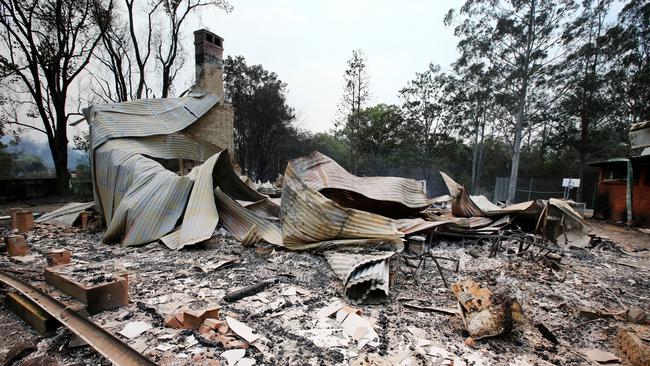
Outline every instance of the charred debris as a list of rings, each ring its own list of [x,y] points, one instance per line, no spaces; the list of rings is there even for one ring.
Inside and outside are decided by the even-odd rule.
[[[589,252],[607,250],[607,241],[588,235],[589,225],[572,201],[553,199],[499,206],[482,196],[473,196],[446,174],[440,173],[450,193],[440,197],[428,198],[419,181],[395,177],[357,177],[318,151],[290,162],[277,182],[258,185],[239,173],[230,153],[183,132],[218,101],[216,97],[193,95],[164,102],[140,101],[109,108],[94,107],[86,113],[93,127],[92,142],[94,202],[71,203],[29,222],[31,211],[13,210],[13,228],[4,230],[8,255],[2,259],[0,281],[4,283],[11,309],[54,343],[72,333],[64,347],[72,349],[89,346],[116,365],[167,364],[243,365],[264,364],[441,364],[503,364],[504,360],[517,360],[517,365],[628,362],[639,366],[647,363],[647,314],[642,303],[647,297],[647,286],[630,307],[619,300],[617,310],[600,306],[591,296],[571,293],[597,278],[598,265],[621,276],[621,270],[637,271],[634,286],[647,285],[647,265],[633,261],[616,267],[614,255],[595,256]],[[582,326],[592,331],[603,320],[610,326],[599,342],[589,341],[576,350],[567,338]],[[204,161],[182,176],[163,168],[152,158]],[[608,305],[622,294],[612,287],[595,284]],[[597,349],[609,339],[617,339],[618,351]],[[154,115],[165,128],[165,135],[147,125]],[[48,344],[30,352],[41,358]],[[570,327],[566,322],[567,313],[575,317]]]

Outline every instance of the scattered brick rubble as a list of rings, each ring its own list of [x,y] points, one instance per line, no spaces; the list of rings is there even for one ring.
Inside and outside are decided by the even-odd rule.
[[[539,365],[582,365],[591,363],[589,356],[613,354],[634,366],[646,361],[648,341],[646,322],[650,292],[647,261],[644,252],[628,254],[609,241],[593,240],[594,248],[568,248],[559,254],[565,276],[559,279],[555,270],[518,256],[506,240],[497,256],[489,257],[489,246],[480,246],[467,239],[441,240],[431,246],[433,255],[459,260],[457,273],[452,262],[440,262],[448,281],[453,284],[471,280],[498,295],[505,292],[520,305],[524,320],[503,334],[472,340],[457,312],[426,309],[456,309],[458,298],[446,287],[432,264],[414,269],[398,261],[387,301],[377,305],[349,305],[343,294],[345,287],[328,266],[324,256],[261,245],[256,248],[246,248],[220,229],[210,241],[189,250],[173,251],[158,243],[130,249],[101,243],[101,233],[93,234],[79,229],[37,224],[34,229],[24,234],[30,251],[28,260],[0,255],[0,266],[65,302],[74,298],[48,285],[43,274],[54,249],[65,249],[71,253],[72,266],[63,267],[74,280],[89,286],[109,283],[121,275],[128,279],[128,305],[90,315],[91,320],[160,365],[344,364]],[[0,310],[0,323],[7,324],[2,331],[7,345],[0,353],[0,359],[11,353],[18,361],[46,358],[55,364],[101,364],[107,362],[86,345],[80,345],[70,331],[60,326],[51,337],[43,337],[13,314],[3,300]],[[275,283],[252,295],[230,302],[222,300],[227,293],[274,278]],[[23,357],[14,355],[23,348],[29,350]]]

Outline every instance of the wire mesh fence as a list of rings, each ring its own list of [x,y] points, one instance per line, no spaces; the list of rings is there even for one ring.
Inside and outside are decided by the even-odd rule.
[[[515,194],[515,203],[538,199],[561,198],[566,196],[576,201],[585,202],[588,208],[592,208],[592,197],[594,193],[596,178],[588,174],[581,183],[581,188],[580,197],[577,187],[567,192],[562,185],[563,177],[554,178],[518,177]],[[493,201],[499,201],[504,202],[508,200],[509,177],[496,177]]]

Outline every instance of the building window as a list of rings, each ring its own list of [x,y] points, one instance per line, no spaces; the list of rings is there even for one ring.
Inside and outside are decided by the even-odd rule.
[[[627,176],[627,169],[626,165],[623,164],[619,165],[612,165],[604,168],[603,181],[613,181],[626,180]]]

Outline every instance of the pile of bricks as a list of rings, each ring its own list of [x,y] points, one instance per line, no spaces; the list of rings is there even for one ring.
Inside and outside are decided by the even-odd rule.
[[[178,329],[196,329],[206,340],[218,343],[227,350],[234,349],[247,349],[251,345],[242,336],[235,333],[228,323],[228,318],[225,320],[219,320],[219,307],[211,307],[203,310],[190,310],[180,311],[172,315],[165,319],[166,326]],[[244,324],[237,323],[247,328]],[[252,332],[250,328],[245,330]]]
[[[9,213],[11,217],[11,223],[12,229],[17,230],[18,233],[24,233],[30,231],[34,226],[34,219],[32,211],[21,208],[10,208]]]
[[[5,237],[5,242],[7,250],[7,255],[11,257],[28,255],[30,251],[28,246],[24,235],[10,235]]]

